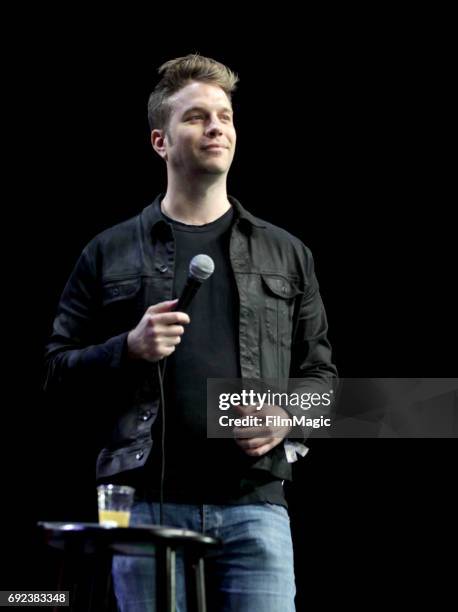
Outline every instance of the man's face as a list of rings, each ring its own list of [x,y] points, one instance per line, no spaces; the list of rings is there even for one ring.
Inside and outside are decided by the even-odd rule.
[[[192,82],[180,90],[170,98],[171,114],[168,127],[165,132],[165,158],[170,166],[177,172],[187,174],[227,174],[234,156],[236,140],[236,134],[233,122],[233,114],[231,104],[226,94],[220,87],[200,82]]]

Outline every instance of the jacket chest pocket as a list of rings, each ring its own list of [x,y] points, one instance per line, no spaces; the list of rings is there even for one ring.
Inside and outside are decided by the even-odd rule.
[[[121,279],[112,281],[108,281],[103,285],[102,292],[101,326],[104,331],[104,335],[110,337],[128,331],[137,325],[143,314],[142,285],[142,278],[137,278]]]
[[[284,348],[290,348],[291,343],[293,314],[294,310],[295,298],[303,293],[298,287],[295,281],[285,276],[278,274],[273,274],[261,273],[263,292],[262,290],[263,308],[264,315],[263,322],[267,339]]]

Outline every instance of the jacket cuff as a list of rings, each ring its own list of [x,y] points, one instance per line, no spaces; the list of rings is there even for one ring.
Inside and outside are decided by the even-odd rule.
[[[104,361],[109,368],[117,370],[125,367],[128,360],[127,351],[127,341],[128,331],[108,339],[102,346]]]

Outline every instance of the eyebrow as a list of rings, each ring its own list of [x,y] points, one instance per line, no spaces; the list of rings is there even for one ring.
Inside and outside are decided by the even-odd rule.
[[[186,116],[188,113],[195,112],[197,111],[205,113],[209,111],[205,108],[200,106],[194,106],[192,107],[187,109],[183,112],[182,117]],[[217,111],[220,112],[227,112],[232,115],[233,115],[233,111],[231,108],[227,107],[222,107]]]

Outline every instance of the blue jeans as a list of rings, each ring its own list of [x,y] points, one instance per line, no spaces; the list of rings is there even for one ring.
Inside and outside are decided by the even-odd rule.
[[[295,583],[294,579],[293,552],[288,512],[283,506],[265,503],[241,505],[196,505],[164,503],[164,525],[196,531],[221,539],[223,543],[221,549],[209,553],[205,559],[207,606],[209,612],[294,612]],[[113,561],[113,579],[115,593],[121,612],[155,612],[154,595],[155,566],[153,557],[114,556]],[[130,524],[159,524],[159,503],[141,502],[134,503]],[[177,612],[186,612],[186,605],[183,560],[177,553]]]

